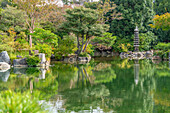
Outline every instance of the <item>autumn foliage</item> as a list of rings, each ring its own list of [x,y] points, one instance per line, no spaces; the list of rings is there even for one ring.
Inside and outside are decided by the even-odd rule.
[[[150,26],[153,28],[165,30],[169,30],[170,28],[170,12],[169,14],[168,12],[164,14],[159,16],[160,15],[156,15],[154,19],[153,18],[154,24],[150,24]]]

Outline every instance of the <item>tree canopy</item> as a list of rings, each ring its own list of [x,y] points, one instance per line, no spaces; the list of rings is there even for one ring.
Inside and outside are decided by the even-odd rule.
[[[68,9],[66,10],[66,14],[65,16],[66,20],[62,25],[60,29],[63,31],[67,31],[68,33],[70,32],[74,33],[77,37],[77,41],[78,53],[79,54],[85,50],[86,49],[86,45],[88,45],[89,41],[92,36],[102,36],[100,35],[107,31],[107,27],[108,29],[107,25],[103,24],[98,24],[97,21],[99,17],[97,12],[94,10],[87,8],[81,7],[77,7],[73,9]],[[80,41],[79,39],[81,37],[81,44],[80,46]],[[85,44],[85,49],[84,47]]]

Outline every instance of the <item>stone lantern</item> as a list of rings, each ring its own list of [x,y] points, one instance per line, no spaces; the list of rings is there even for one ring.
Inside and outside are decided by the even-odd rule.
[[[139,50],[139,31],[137,25],[134,31],[134,37],[135,35],[134,40],[134,48],[135,46],[134,52],[138,52]]]

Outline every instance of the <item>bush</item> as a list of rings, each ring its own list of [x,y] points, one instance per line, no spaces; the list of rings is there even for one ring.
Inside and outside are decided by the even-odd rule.
[[[35,47],[36,50],[39,50],[39,53],[45,53],[47,58],[50,58],[52,53],[54,53],[52,51],[52,47],[50,45],[43,43],[45,44],[37,43],[37,45]]]
[[[159,43],[155,46],[154,50],[155,49],[159,50],[160,51],[156,54],[162,57],[163,58],[168,58],[170,50],[170,43]]]
[[[114,42],[115,44],[116,36],[112,36],[112,33],[105,32],[107,33],[104,33],[102,37],[94,37],[96,38],[92,39],[92,42],[103,45],[104,46],[109,47],[113,46]]]
[[[119,52],[123,52],[132,51],[133,49],[133,41],[130,41],[133,39],[122,39],[118,38],[116,41],[116,42],[113,46],[113,50]]]
[[[74,54],[77,50],[76,42],[75,41],[75,37],[69,36],[68,36],[64,37],[64,38],[59,40],[59,44],[58,47],[57,47],[54,49],[55,57],[59,59],[61,59],[63,55],[64,56],[68,56],[70,54]]]
[[[40,63],[40,59],[36,56],[30,56],[28,57],[27,57],[26,61],[29,67],[30,66],[36,66]]]
[[[82,57],[88,57],[88,54],[84,52],[82,53],[80,53],[79,56]]]
[[[157,36],[153,35],[155,34],[151,32],[146,32],[148,33],[140,33],[139,36],[140,40],[139,43],[140,41],[140,46],[139,47],[140,51],[144,51],[142,50],[146,51],[149,50],[156,44]]]

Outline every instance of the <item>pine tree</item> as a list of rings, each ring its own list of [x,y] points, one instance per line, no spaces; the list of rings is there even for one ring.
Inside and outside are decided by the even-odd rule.
[[[97,24],[98,18],[98,13],[94,10],[87,8],[81,7],[77,7],[73,9],[70,9],[66,10],[66,12],[67,14],[65,15],[66,21],[61,25],[60,29],[65,32],[65,31],[74,33],[77,37],[77,42],[78,54],[85,51],[88,44],[92,36],[99,36],[105,32],[107,32],[106,31],[108,27],[104,24]]]

